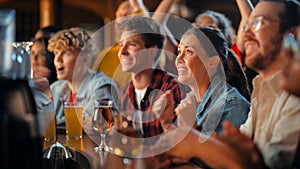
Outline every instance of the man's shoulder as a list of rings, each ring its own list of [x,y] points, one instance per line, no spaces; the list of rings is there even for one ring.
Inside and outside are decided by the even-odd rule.
[[[66,80],[58,80],[56,81],[50,85],[51,90],[53,99],[55,99],[62,96],[66,94],[67,91],[69,91],[69,88]]]
[[[177,81],[177,76],[173,74],[172,74],[169,72],[159,69],[155,69],[155,78],[159,78],[162,79],[164,78],[164,79],[168,78],[169,79],[173,79]]]
[[[93,74],[94,82],[99,85],[104,85],[108,84],[116,86],[116,83],[110,78],[103,73],[101,72],[93,72]]]
[[[290,107],[293,107],[297,108],[295,107],[299,108],[300,111],[300,97],[298,97],[286,91],[282,91],[279,97],[278,98],[279,101],[281,101]]]
[[[65,80],[58,80],[54,82],[50,85],[51,90],[55,90],[53,89],[57,90],[60,90],[61,89],[62,91],[67,84],[67,81]]]

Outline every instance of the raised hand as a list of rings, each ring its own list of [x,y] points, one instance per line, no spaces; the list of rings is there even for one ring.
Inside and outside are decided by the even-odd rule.
[[[175,114],[174,115],[175,103],[173,96],[170,90],[168,90],[161,96],[160,96],[158,100],[154,102],[152,109],[153,113],[159,118],[162,126],[164,130],[166,130],[172,125]]]
[[[182,100],[175,110],[175,111],[177,115],[177,121],[178,127],[189,127],[194,126],[196,117],[197,103],[197,102],[194,96],[190,94],[187,94],[186,98]]]
[[[133,8],[133,12],[136,12],[140,10],[145,10],[146,7],[145,6],[143,2],[143,0],[129,0],[129,3],[132,8]]]
[[[41,66],[34,66],[33,64],[32,69],[33,73],[33,77],[49,77],[50,73],[50,71],[47,67]]]
[[[48,79],[43,77],[37,77],[33,79],[35,87],[35,88],[39,90],[43,93],[50,99],[52,99],[52,95]]]

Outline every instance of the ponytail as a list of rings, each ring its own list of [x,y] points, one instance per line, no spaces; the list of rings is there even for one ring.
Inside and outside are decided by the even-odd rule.
[[[230,49],[228,51],[227,63],[228,63],[227,71],[225,72],[226,78],[227,83],[236,88],[239,92],[242,95],[248,100],[250,101],[251,96],[249,91],[249,87],[247,81],[247,79],[245,73],[242,68],[235,53]]]

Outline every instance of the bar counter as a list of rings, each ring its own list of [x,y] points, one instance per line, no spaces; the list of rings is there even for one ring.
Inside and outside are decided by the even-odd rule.
[[[57,137],[57,141],[63,145],[71,150],[80,152],[89,160],[92,169],[121,169],[126,168],[147,169],[153,169],[157,168],[158,164],[158,160],[157,157],[137,158],[131,159],[130,167],[126,166],[123,161],[124,157],[119,156],[109,152],[100,151],[99,153],[95,152],[94,148],[97,146],[89,136],[85,135],[84,134],[82,139],[67,139],[65,134],[58,134]],[[54,139],[49,141],[44,141],[44,150],[45,150],[55,143]]]
[[[74,152],[76,151],[82,153],[88,160],[92,169],[161,169],[161,155],[154,156],[145,158],[132,158],[131,161],[130,166],[126,166],[123,160],[126,158],[113,154],[113,153],[101,151],[98,154],[94,149],[97,145],[88,135],[84,134],[82,139],[67,139],[65,133],[59,133],[57,136],[57,141]],[[167,167],[169,169],[201,169],[201,168],[191,163],[187,163],[179,166]],[[48,141],[44,141],[44,150],[45,150],[55,143],[55,140]]]

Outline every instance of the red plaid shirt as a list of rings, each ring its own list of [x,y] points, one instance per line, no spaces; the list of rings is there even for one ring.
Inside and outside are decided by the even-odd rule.
[[[181,99],[181,93],[179,85],[175,77],[168,73],[159,69],[155,69],[152,76],[152,79],[149,86],[147,88],[145,95],[141,101],[140,106],[140,111],[143,111],[142,116],[143,126],[144,137],[150,137],[155,136],[163,132],[160,122],[152,112],[152,106],[155,100],[157,100],[161,94],[170,89],[172,92],[175,104],[175,108],[178,105]],[[120,111],[133,112],[138,109],[138,105],[136,101],[135,89],[131,80],[124,88],[124,89],[121,93],[121,98],[119,108]]]

